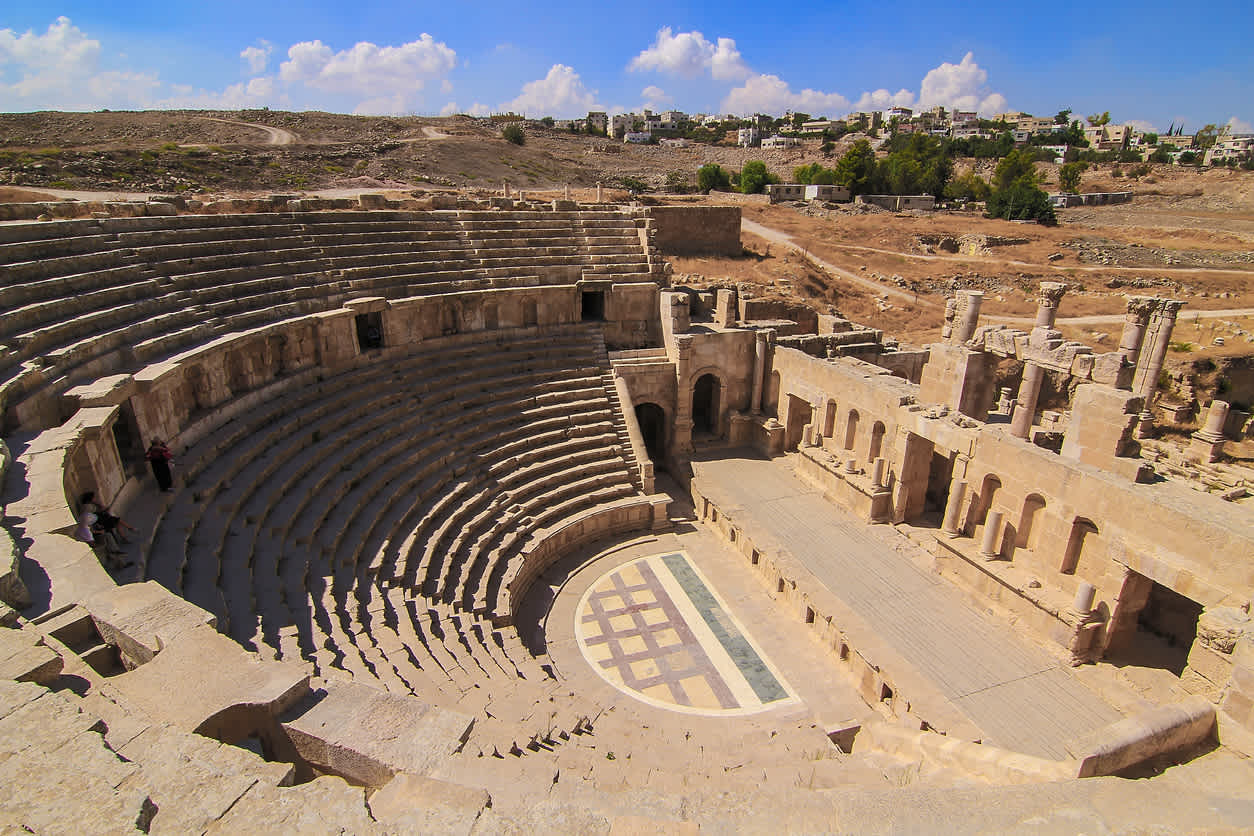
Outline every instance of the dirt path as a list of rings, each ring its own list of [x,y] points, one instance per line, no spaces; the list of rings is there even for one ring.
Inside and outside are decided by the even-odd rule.
[[[772,242],[785,246],[799,253],[823,270],[879,295],[893,297],[911,304],[932,304],[923,299],[916,298],[916,294],[894,287],[888,287],[840,267],[818,257],[796,242],[791,235],[763,225],[746,218],[742,218],[742,229]]]
[[[1211,319],[1217,318],[1254,316],[1254,308],[1215,310],[1202,310],[1185,308],[1179,316],[1180,320],[1190,320],[1194,318]],[[1057,325],[1092,325],[1122,323],[1126,314],[1106,314],[1104,315],[1091,315],[1072,317],[1058,317],[1056,321]],[[1019,317],[990,314],[981,316],[991,322],[1013,324],[1033,324],[1036,317]]]
[[[215,117],[200,117],[208,120],[226,124],[236,125],[258,129],[264,131],[268,136],[267,145],[289,145],[294,143],[297,137],[293,132],[284,129],[272,127],[256,123],[252,123]]]

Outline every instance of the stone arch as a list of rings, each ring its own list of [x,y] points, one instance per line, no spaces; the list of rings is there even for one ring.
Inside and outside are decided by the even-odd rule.
[[[1099,534],[1099,528],[1090,520],[1083,517],[1077,517],[1073,520],[1060,570],[1063,574],[1075,574],[1087,540]]]
[[[829,398],[826,402],[824,410],[823,437],[829,439],[833,437],[835,432],[837,413],[837,405],[835,400]]]
[[[857,432],[859,420],[859,412],[855,409],[851,409],[847,415],[844,442],[842,447],[846,450],[853,450],[856,442]]]
[[[881,455],[883,439],[886,432],[886,428],[883,422],[877,420],[872,427],[870,444],[868,451],[867,460],[872,462]]]
[[[1043,523],[1043,516],[1047,504],[1045,499],[1037,493],[1032,493],[1025,498],[1017,527],[1015,543],[1016,548],[1034,549],[1040,537],[1040,529]]]
[[[1002,483],[999,477],[992,473],[987,473],[980,484],[979,492],[973,499],[970,506],[967,528],[972,534],[977,527],[985,524],[997,493],[1002,488]]]
[[[693,431],[718,435],[720,431],[720,415],[722,395],[722,383],[718,375],[713,372],[706,372],[696,377],[691,395]]]
[[[667,429],[668,421],[665,410],[662,406],[653,402],[643,402],[634,406],[636,418],[648,453],[652,461],[656,464],[664,463],[667,440]]]

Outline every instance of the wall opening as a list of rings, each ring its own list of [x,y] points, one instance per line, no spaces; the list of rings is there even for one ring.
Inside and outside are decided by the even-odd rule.
[[[931,457],[924,506],[925,512],[943,513],[948,499],[949,490],[953,467],[953,458],[933,449]]]
[[[581,320],[586,321],[603,321],[605,317],[605,291],[583,291],[581,295]]]
[[[835,401],[829,399],[825,406],[823,428],[823,437],[829,439],[834,438],[837,414],[837,405]]]
[[[666,420],[665,413],[662,407],[655,403],[649,402],[640,404],[635,407],[635,413],[648,455],[655,465],[662,465],[665,459],[666,441]]]
[[[526,300],[523,304],[523,323],[524,327],[535,327],[538,323],[538,306],[536,300]]]
[[[366,351],[380,349],[384,344],[381,311],[356,314],[355,319],[356,333],[358,344],[361,351]]]
[[[850,410],[847,418],[844,442],[843,446],[845,450],[853,450],[856,442],[859,417],[857,410]]]
[[[698,379],[693,389],[692,406],[693,431],[698,433],[717,434],[718,428],[720,385],[718,378],[712,374],[705,374]]]
[[[973,534],[978,526],[982,526],[986,524],[988,513],[992,509],[995,497],[1001,486],[1000,478],[992,474],[986,474],[981,484],[978,495],[973,500],[970,507],[967,529],[969,533]]]
[[[142,476],[145,470],[144,461],[146,446],[142,443],[136,419],[129,400],[120,406],[117,418],[111,428],[112,434],[124,473],[134,476]]]
[[[871,440],[868,452],[867,460],[872,462],[881,455],[882,444],[886,429],[884,423],[877,420],[872,427]]]
[[[813,410],[810,402],[791,394],[787,394],[787,411],[785,433],[785,450],[796,450],[801,442],[804,428],[808,424],[812,423],[813,417]]]
[[[815,621],[816,615],[814,610],[811,606],[806,608],[805,623],[808,624],[813,624]]]
[[[1073,522],[1060,570],[1063,574],[1075,574],[1087,540],[1099,533],[1096,525],[1086,518],[1076,518]]]
[[[1031,494],[1025,499],[1018,526],[1015,543],[1016,548],[1035,549],[1039,540],[1046,502],[1040,494]]]

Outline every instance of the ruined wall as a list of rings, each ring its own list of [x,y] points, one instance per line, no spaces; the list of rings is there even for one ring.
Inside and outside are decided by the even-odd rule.
[[[715,255],[739,256],[743,250],[740,238],[741,220],[741,207],[713,206],[660,206],[649,208],[649,216],[653,219],[656,232],[653,243],[663,255],[677,255],[708,254]]]

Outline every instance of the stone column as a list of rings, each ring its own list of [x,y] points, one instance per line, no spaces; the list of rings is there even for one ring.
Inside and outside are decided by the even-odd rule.
[[[950,539],[960,536],[960,514],[962,505],[968,486],[967,480],[956,476],[951,479],[948,497],[944,513],[943,530]]]
[[[595,202],[599,204],[603,202],[603,187],[601,182],[597,182],[596,187],[596,198]]]
[[[1141,374],[1134,382],[1134,392],[1143,399],[1144,406],[1140,416],[1138,435],[1143,437],[1152,431],[1153,427],[1152,401],[1163,366],[1178,313],[1185,303],[1181,301],[1171,300],[1164,300],[1159,303],[1157,311],[1151,323],[1154,333],[1153,343],[1138,370]]]
[[[990,510],[987,515],[980,550],[982,556],[989,560],[994,560],[1000,557],[1000,540],[1003,512]]]
[[[768,333],[764,330],[758,330],[755,335],[755,358],[751,399],[751,412],[755,415],[761,414],[761,409],[764,386],[766,355],[768,344]]]
[[[1011,435],[1026,440],[1029,436],[1044,375],[1044,368],[1037,364],[1029,361],[1025,363],[1010,429]]]
[[[716,293],[715,322],[716,327],[729,328],[734,327],[737,319],[737,292],[733,289],[719,289]]]
[[[509,198],[511,193],[509,181],[504,179],[503,184],[503,197]]]
[[[1053,329],[1056,319],[1058,307],[1066,289],[1066,284],[1057,282],[1041,282],[1039,287],[1037,316],[1034,327],[1047,330]]]
[[[692,452],[692,383],[690,379],[692,342],[692,335],[681,334],[675,337],[676,354],[677,394],[674,427],[674,445],[676,452],[686,454]]]
[[[1230,407],[1228,403],[1214,399],[1209,406],[1206,423],[1202,429],[1193,434],[1189,452],[1204,462],[1214,462],[1221,457],[1225,443],[1224,430]]]
[[[567,201],[571,200],[570,185],[565,183],[563,191],[563,199]]]
[[[1072,607],[1073,611],[1079,615],[1085,616],[1092,612],[1095,595],[1095,588],[1093,584],[1088,582],[1081,582],[1078,587],[1075,596]]]
[[[1139,357],[1149,319],[1157,306],[1158,300],[1152,297],[1138,296],[1128,296],[1124,328],[1120,339],[1119,352],[1123,354],[1128,363],[1135,365]]]
[[[958,301],[955,314],[956,322],[952,341],[961,344],[967,342],[974,334],[978,324],[983,295],[982,291],[958,291],[957,296]]]
[[[881,488],[886,487],[887,461],[884,457],[879,457],[874,460],[873,479],[873,483],[876,488]]]

